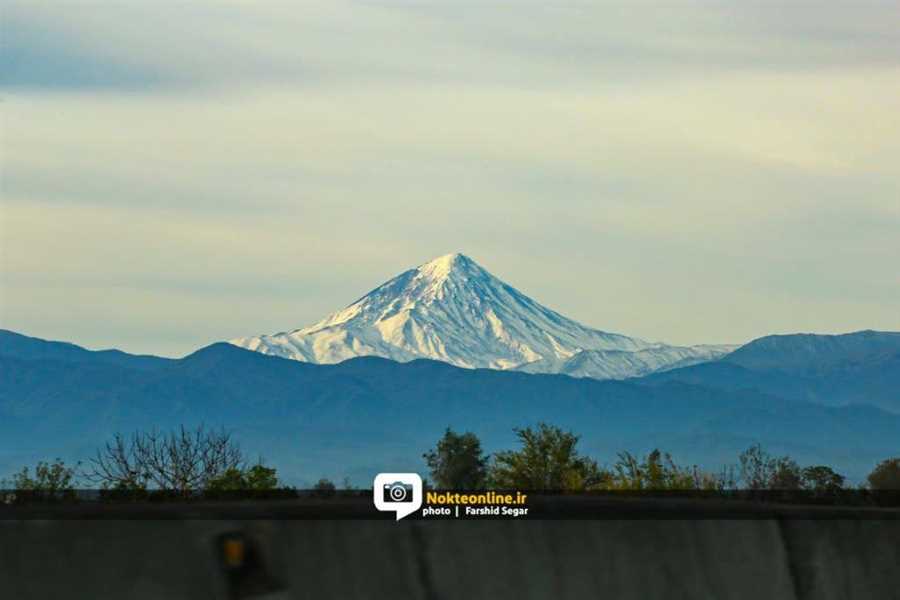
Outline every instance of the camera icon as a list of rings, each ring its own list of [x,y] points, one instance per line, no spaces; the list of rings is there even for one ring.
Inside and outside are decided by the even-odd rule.
[[[423,501],[423,483],[421,477],[414,473],[381,473],[375,477],[373,485],[373,499],[375,507],[381,512],[395,512],[397,521],[414,513],[421,508]]]
[[[404,483],[399,481],[383,485],[383,501],[392,503],[413,502],[413,485]]]

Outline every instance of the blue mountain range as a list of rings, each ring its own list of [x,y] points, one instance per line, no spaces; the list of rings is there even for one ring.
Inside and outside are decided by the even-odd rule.
[[[337,364],[311,364],[250,351],[225,343],[211,345],[180,359],[137,356],[118,351],[91,351],[72,344],[46,341],[0,329],[0,477],[39,459],[85,460],[116,432],[200,424],[232,430],[248,455],[262,458],[294,485],[307,485],[322,476],[364,484],[378,471],[425,470],[421,456],[448,427],[477,433],[489,453],[515,446],[514,428],[546,421],[581,435],[580,449],[603,463],[613,463],[618,451],[646,452],[658,447],[671,452],[679,462],[713,469],[737,461],[737,454],[757,441],[774,454],[789,454],[803,464],[827,464],[859,481],[878,461],[900,453],[900,334],[867,331],[840,336],[787,335],[761,338],[715,361],[619,382],[488,369],[469,369],[427,359],[402,363],[375,357],[354,358]]]

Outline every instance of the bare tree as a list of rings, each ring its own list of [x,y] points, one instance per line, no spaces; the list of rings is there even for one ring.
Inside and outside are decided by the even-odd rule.
[[[90,460],[90,468],[85,475],[88,480],[103,487],[126,491],[133,491],[146,489],[150,482],[149,471],[146,466],[139,458],[136,448],[138,444],[138,438],[144,434],[136,431],[128,440],[120,433],[116,433],[112,441],[106,442],[105,446],[97,451],[95,457]]]
[[[178,430],[163,434],[156,430],[134,432],[128,439],[118,433],[90,461],[91,469],[86,476],[103,487],[126,491],[144,490],[152,488],[188,495],[192,490],[203,490],[208,483],[230,469],[241,469],[244,465],[243,454],[229,432],[222,430],[208,430],[202,426],[189,430],[183,426]]]

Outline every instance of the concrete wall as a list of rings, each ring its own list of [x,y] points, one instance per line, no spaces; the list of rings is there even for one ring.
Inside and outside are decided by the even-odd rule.
[[[677,599],[900,599],[900,521],[767,520],[553,521],[409,521],[164,521],[0,521],[0,597],[7,599],[193,599],[234,597],[219,560],[218,535],[239,530],[257,545],[262,568],[282,589],[259,598],[422,599],[482,598],[527,600],[556,598]]]

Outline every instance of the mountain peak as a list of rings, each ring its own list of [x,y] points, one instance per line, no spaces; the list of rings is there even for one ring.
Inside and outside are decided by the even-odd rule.
[[[446,264],[453,265],[456,261],[460,259],[467,260],[472,260],[460,252],[455,252],[443,255],[429,261],[423,265]]]
[[[476,272],[485,272],[474,260],[465,255],[457,252],[444,255],[434,259],[419,266],[416,270],[424,276],[434,280],[443,280],[455,273]]]
[[[586,327],[541,305],[490,273],[466,255],[457,252],[441,256],[401,273],[345,308],[308,327],[286,333],[233,340],[234,344],[254,351],[316,363],[334,363],[360,356],[377,356],[403,362],[424,358],[469,368],[513,369],[542,360],[552,368],[586,350],[633,352],[657,346],[641,340]],[[616,371],[623,377],[634,373]]]

